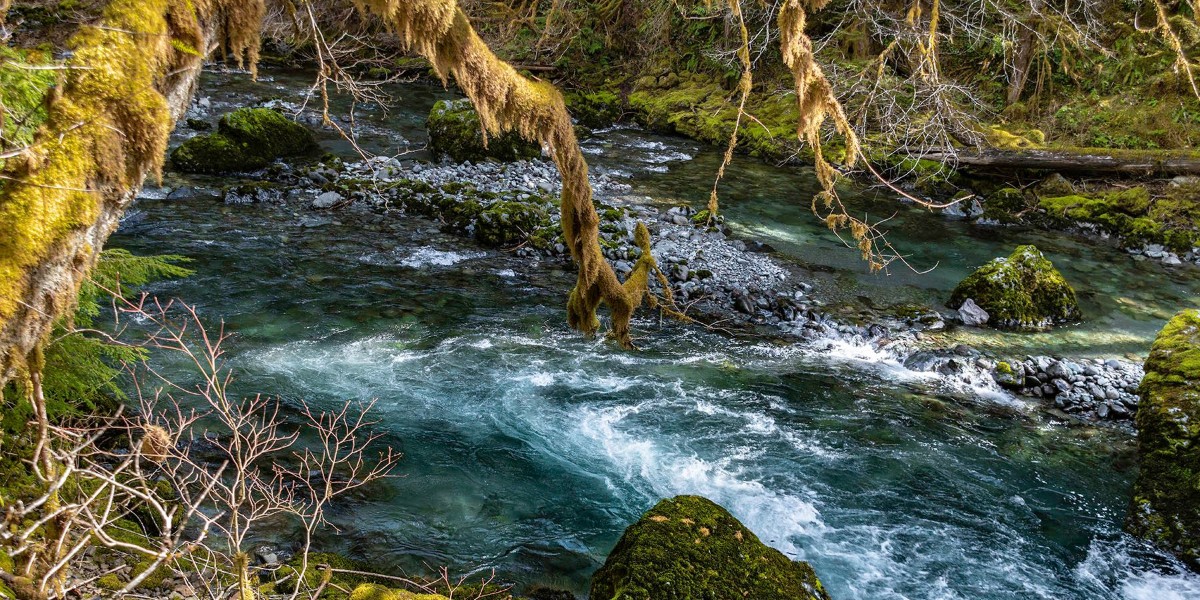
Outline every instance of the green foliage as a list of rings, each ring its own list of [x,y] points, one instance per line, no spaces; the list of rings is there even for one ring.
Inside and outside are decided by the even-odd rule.
[[[828,596],[812,568],[807,563],[790,560],[780,552],[767,546],[722,507],[700,496],[678,496],[660,502],[626,530],[604,564],[592,578],[590,596],[592,600],[724,599],[787,600],[828,600]]]
[[[75,331],[76,328],[90,328],[101,311],[101,303],[107,298],[127,296],[134,288],[156,280],[189,276],[192,271],[182,266],[188,259],[179,255],[136,256],[123,249],[108,249],[103,252],[89,279],[81,286],[76,309],[71,318],[56,323],[44,351],[43,386],[49,417],[56,419],[91,411],[112,409],[123,394],[117,383],[120,364],[140,360],[145,356],[143,350],[110,342],[102,337]],[[19,431],[32,414],[22,382],[12,382],[3,389],[4,417],[2,423],[5,432]]]
[[[35,70],[23,67],[38,66],[48,62],[49,57],[39,51],[21,50],[0,45],[0,151],[23,147],[31,143],[36,132],[47,117],[45,97],[56,80],[55,70]],[[0,159],[0,168],[4,163]]]
[[[996,327],[1025,330],[1044,329],[1055,323],[1064,323],[1081,317],[1074,290],[1047,258],[1033,245],[1017,246],[1009,257],[995,259],[979,268],[960,283],[953,291],[948,306],[958,308],[969,298],[990,314],[988,324]]]
[[[1126,529],[1157,544],[1194,565],[1200,564],[1200,310],[1184,310],[1169,321],[1156,338],[1145,366],[1145,376],[1140,387],[1141,400],[1137,412],[1139,472],[1126,522]]]

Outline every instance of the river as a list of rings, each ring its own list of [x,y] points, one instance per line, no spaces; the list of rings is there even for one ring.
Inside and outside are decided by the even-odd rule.
[[[227,205],[208,197],[165,200],[148,193],[109,244],[142,253],[178,253],[194,258],[194,277],[152,285],[151,292],[195,304],[205,318],[235,332],[228,349],[240,390],[328,408],[344,400],[373,400],[383,440],[404,453],[395,477],[338,507],[321,548],[369,560],[373,567],[421,573],[442,565],[459,574],[496,573],[515,584],[547,583],[586,594],[587,581],[626,527],[661,497],[695,492],[721,503],[770,545],[813,565],[834,599],[1179,599],[1200,597],[1200,576],[1120,531],[1135,470],[1131,437],[1118,431],[1055,424],[1022,400],[946,389],[939,381],[860,348],[838,352],[721,335],[690,327],[636,319],[637,353],[581,337],[566,328],[564,305],[574,275],[566,268],[528,268],[527,261],[440,233],[430,222],[346,211],[315,216],[303,206]],[[727,216],[736,233],[772,244],[778,257],[811,269],[816,296],[841,305],[878,307],[900,302],[937,303],[974,266],[1033,240],[1078,289],[1087,320],[1066,330],[1034,336],[959,331],[948,338],[1003,352],[1114,356],[1144,355],[1154,334],[1178,307],[1197,305],[1200,289],[1194,270],[1173,270],[1073,237],[959,223],[860,189],[847,191],[856,208],[893,219],[890,238],[919,267],[939,265],[927,275],[897,268],[874,276],[806,210],[815,184],[809,173],[737,159],[722,190]],[[593,168],[625,178],[639,194],[664,202],[705,200],[720,154],[693,142],[621,128],[584,141]],[[417,84],[390,87],[395,107],[358,106],[363,146],[391,154],[423,146],[423,119],[433,101],[451,94]],[[306,82],[298,75],[266,70],[257,84],[240,75],[206,74],[201,91],[218,113],[249,97],[297,100]],[[349,156],[349,147],[326,131],[326,148]],[[168,185],[221,183],[168,177]],[[418,149],[403,159],[426,158]]]

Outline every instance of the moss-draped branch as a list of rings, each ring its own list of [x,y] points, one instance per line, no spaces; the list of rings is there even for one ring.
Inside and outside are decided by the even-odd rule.
[[[455,0],[356,0],[360,8],[377,15],[409,46],[425,57],[444,82],[450,76],[477,108],[485,134],[496,135],[505,131],[517,131],[523,138],[538,142],[548,150],[564,181],[561,202],[563,233],[579,270],[577,280],[568,300],[568,324],[590,335],[600,327],[596,312],[601,302],[608,305],[611,316],[611,335],[624,346],[631,346],[630,318],[648,293],[647,285],[650,273],[657,271],[644,227],[637,232],[644,254],[624,285],[604,258],[599,241],[599,219],[593,204],[587,164],[580,149],[561,94],[552,84],[522,77],[514,68],[496,56],[482,41]]]

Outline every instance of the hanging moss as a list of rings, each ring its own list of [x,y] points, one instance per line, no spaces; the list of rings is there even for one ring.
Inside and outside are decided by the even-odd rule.
[[[1137,412],[1139,472],[1126,521],[1126,528],[1130,533],[1142,537],[1179,556],[1196,567],[1200,567],[1200,311],[1193,309],[1180,312],[1158,334],[1145,365],[1145,375],[1140,387],[1141,400]]]
[[[590,600],[732,599],[779,600],[828,600],[829,596],[810,565],[789,559],[778,551],[767,546],[722,507],[700,496],[679,496],[660,502],[626,530],[604,564],[591,579]]]
[[[221,117],[217,132],[190,138],[174,150],[171,155],[172,164],[177,170],[188,173],[223,173],[254,170],[266,167],[278,158],[313,155],[319,148],[312,132],[275,111],[261,108],[242,108]]]
[[[479,161],[491,158],[502,161],[512,161],[540,157],[542,152],[538,146],[523,139],[515,132],[509,132],[496,136],[490,136],[485,140],[478,113],[467,99],[437,102],[429,113],[427,124],[430,151],[436,156],[447,156],[454,162]]]
[[[994,259],[978,269],[961,282],[953,291],[948,306],[958,308],[969,298],[989,314],[988,324],[994,327],[1025,330],[1036,330],[1079,319],[1080,312],[1074,291],[1049,260],[1033,245],[1017,246],[1009,257]]]

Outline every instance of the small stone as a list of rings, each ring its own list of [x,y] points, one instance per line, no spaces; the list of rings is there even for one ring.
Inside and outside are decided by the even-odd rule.
[[[313,209],[327,209],[332,207],[344,199],[342,195],[336,192],[331,191],[323,193],[313,200],[312,205]]]

